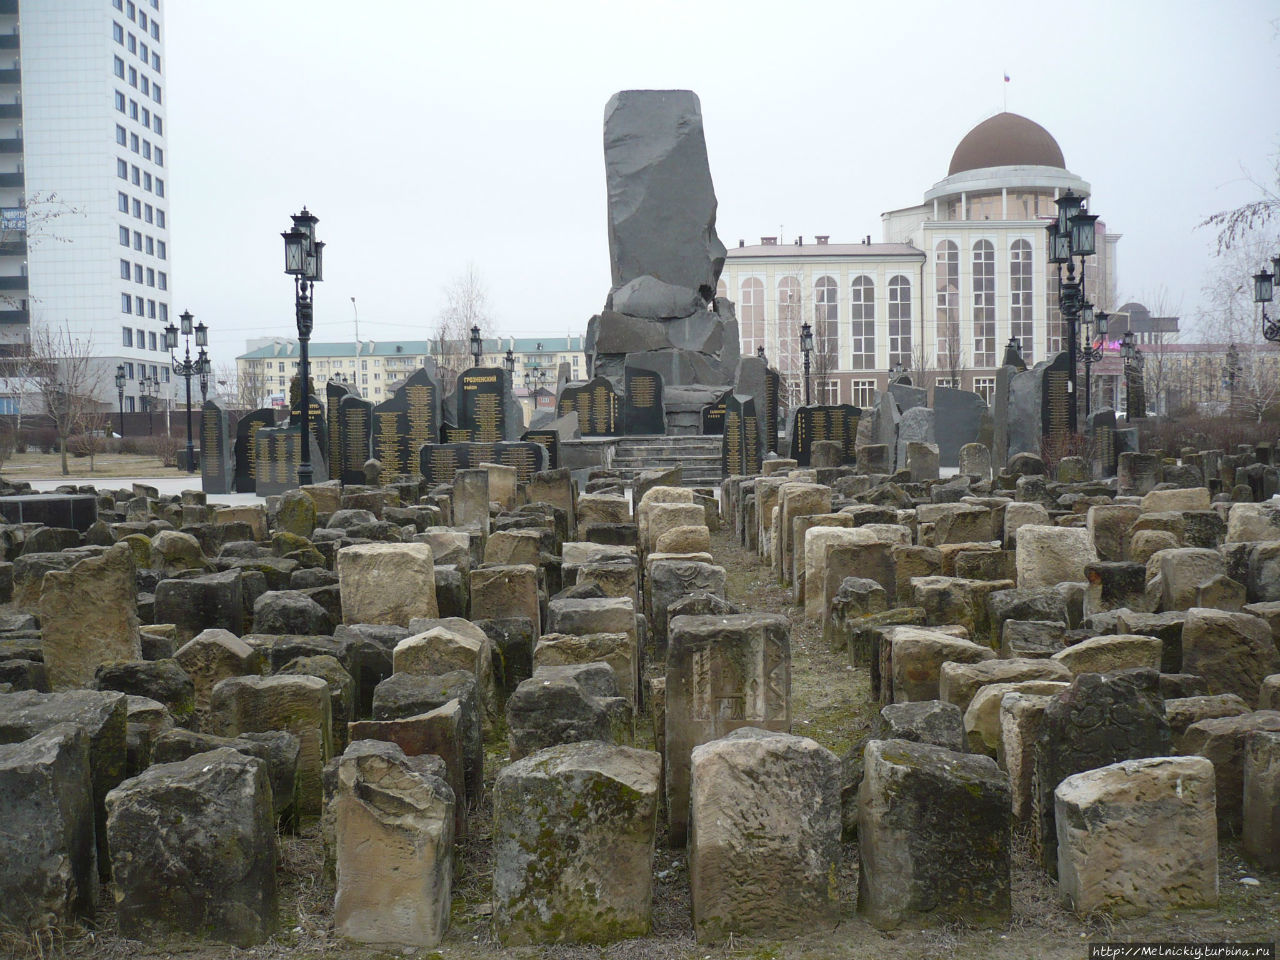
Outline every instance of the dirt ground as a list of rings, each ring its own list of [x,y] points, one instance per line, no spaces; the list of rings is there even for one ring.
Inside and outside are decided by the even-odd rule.
[[[1026,837],[1014,836],[1013,919],[1005,929],[974,930],[953,926],[923,931],[879,932],[856,916],[857,845],[845,844],[841,881],[846,906],[843,919],[832,927],[787,940],[737,938],[717,945],[695,942],[689,912],[688,874],[684,852],[668,850],[660,832],[655,860],[654,923],[652,935],[603,947],[573,946],[504,949],[493,940],[488,922],[491,867],[489,842],[490,810],[473,811],[473,835],[461,845],[456,860],[451,930],[438,950],[388,952],[346,943],[334,937],[331,927],[333,886],[322,877],[320,843],[314,826],[281,839],[281,932],[266,944],[244,951],[212,943],[184,941],[150,945],[123,939],[115,933],[110,893],[104,890],[96,929],[79,928],[33,937],[0,936],[0,956],[108,960],[259,958],[367,960],[405,956],[467,960],[540,957],[555,960],[749,960],[851,958],[954,958],[968,960],[1082,960],[1091,941],[1274,942],[1280,935],[1280,876],[1253,871],[1240,857],[1238,843],[1229,841],[1220,846],[1220,903],[1216,909],[1120,921],[1102,915],[1078,918],[1057,904],[1055,887],[1028,859]],[[786,614],[793,622],[793,733],[809,736],[841,755],[871,726],[867,674],[823,647],[820,624],[805,620],[765,569],[722,532],[713,535],[713,553],[728,572],[728,594],[742,609]],[[487,781],[507,758],[502,743],[488,745]],[[638,721],[638,746],[652,747],[651,725],[647,717]]]

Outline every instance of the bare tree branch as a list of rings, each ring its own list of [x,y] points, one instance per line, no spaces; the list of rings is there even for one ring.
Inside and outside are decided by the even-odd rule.
[[[453,391],[457,376],[470,366],[470,340],[472,327],[479,327],[482,338],[493,322],[489,307],[486,285],[474,264],[468,264],[464,270],[454,278],[444,290],[445,304],[438,314],[436,327],[432,337],[431,350],[436,360],[438,374],[445,394]]]
[[[1233,209],[1215,213],[1204,220],[1197,226],[1218,228],[1217,249],[1220,254],[1248,240],[1251,236],[1267,227],[1275,220],[1280,220],[1280,156],[1276,157],[1274,171],[1275,185],[1266,185],[1247,173],[1245,179],[1259,191],[1260,198]]]
[[[31,378],[37,384],[46,412],[52,421],[59,441],[62,474],[68,475],[67,438],[85,429],[86,420],[100,407],[93,395],[104,377],[104,368],[96,359],[91,337],[79,338],[72,335],[68,326],[56,327],[45,323],[31,325]]]

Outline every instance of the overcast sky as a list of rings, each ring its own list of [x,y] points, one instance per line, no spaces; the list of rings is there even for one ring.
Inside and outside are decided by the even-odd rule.
[[[1057,138],[1069,169],[1093,184],[1092,208],[1119,234],[1118,294],[1153,302],[1161,290],[1189,321],[1200,308],[1214,237],[1196,225],[1205,215],[1255,197],[1245,174],[1271,181],[1280,144],[1280,14],[1274,0],[1073,3],[731,2],[440,3],[417,0],[168,0],[166,30],[175,306],[209,323],[215,361],[230,360],[251,336],[294,336],[291,281],[282,273],[282,232],[304,203],[318,216],[327,276],[317,293],[315,340],[352,339],[355,296],[362,340],[429,337],[447,283],[473,262],[486,283],[495,335],[578,335],[603,303],[610,283],[602,144],[603,105],[620,88],[690,88],[700,95],[718,210],[718,232],[727,247],[765,235],[830,234],[833,242],[881,237],[880,213],[917,202],[945,174],[953,148],[968,130],[1005,106],[1042,124]]]

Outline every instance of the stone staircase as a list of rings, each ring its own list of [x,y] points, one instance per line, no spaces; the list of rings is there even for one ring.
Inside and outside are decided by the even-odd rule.
[[[717,486],[722,479],[721,436],[699,436],[657,435],[625,437],[618,439],[609,467],[620,472],[630,479],[642,471],[667,469],[679,465],[683,471],[682,481],[684,486]]]

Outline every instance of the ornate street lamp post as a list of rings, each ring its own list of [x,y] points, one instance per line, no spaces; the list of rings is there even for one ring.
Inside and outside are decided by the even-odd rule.
[[[806,321],[801,325],[800,343],[803,354],[804,402],[806,406],[811,404],[810,369],[811,365],[811,353],[814,348],[814,339],[811,324]]]
[[[1068,390],[1070,397],[1068,408],[1068,432],[1075,433],[1078,429],[1076,380],[1077,354],[1080,313],[1085,302],[1085,260],[1096,253],[1096,223],[1098,216],[1085,212],[1085,199],[1069,190],[1056,200],[1058,218],[1047,226],[1049,262],[1058,266],[1059,284],[1059,307],[1068,338]],[[1079,278],[1075,273],[1075,258],[1079,258],[1080,264]],[[1061,267],[1067,264],[1067,272],[1064,278]]]
[[[171,323],[164,329],[166,346],[170,352],[172,368],[177,376],[184,378],[186,383],[186,425],[187,431],[186,454],[187,469],[189,473],[195,473],[192,416],[191,380],[209,363],[205,348],[208,343],[208,328],[203,322],[193,325],[193,315],[187,310],[180,315],[181,333],[185,340],[185,358],[179,361],[174,354],[178,344],[179,329]],[[199,354],[193,360],[190,351],[193,330]]]
[[[124,364],[118,364],[115,380],[118,394],[119,420],[119,434],[122,439],[124,436],[124,412],[123,407],[126,378]]]
[[[153,378],[145,375],[140,382],[140,397],[148,418],[148,435],[153,434],[152,413],[154,403],[159,391],[159,385],[158,378]]]
[[[479,326],[475,325],[471,329],[470,340],[471,351],[473,359],[473,367],[479,367],[481,363],[481,359],[483,351],[483,343]]]
[[[1103,311],[1094,312],[1093,305],[1086,301],[1081,306],[1080,323],[1083,334],[1083,342],[1081,351],[1085,367],[1085,414],[1087,419],[1091,411],[1091,365],[1100,362],[1104,356],[1109,314]],[[1092,328],[1096,325],[1096,343]]]
[[[1269,317],[1266,308],[1266,304],[1272,302],[1273,298],[1275,277],[1280,274],[1280,255],[1272,259],[1273,270],[1269,272],[1265,268],[1253,277],[1254,283],[1254,301],[1262,305],[1262,330],[1264,338],[1270,342],[1280,342],[1280,317]]]
[[[300,214],[291,216],[293,227],[282,235],[285,245],[285,273],[293,277],[295,282],[295,313],[300,349],[301,445],[298,479],[299,486],[309,485],[314,481],[310,452],[310,392],[309,341],[314,322],[313,307],[314,284],[323,280],[323,250],[325,243],[315,240],[315,226],[318,221],[304,206]]]

